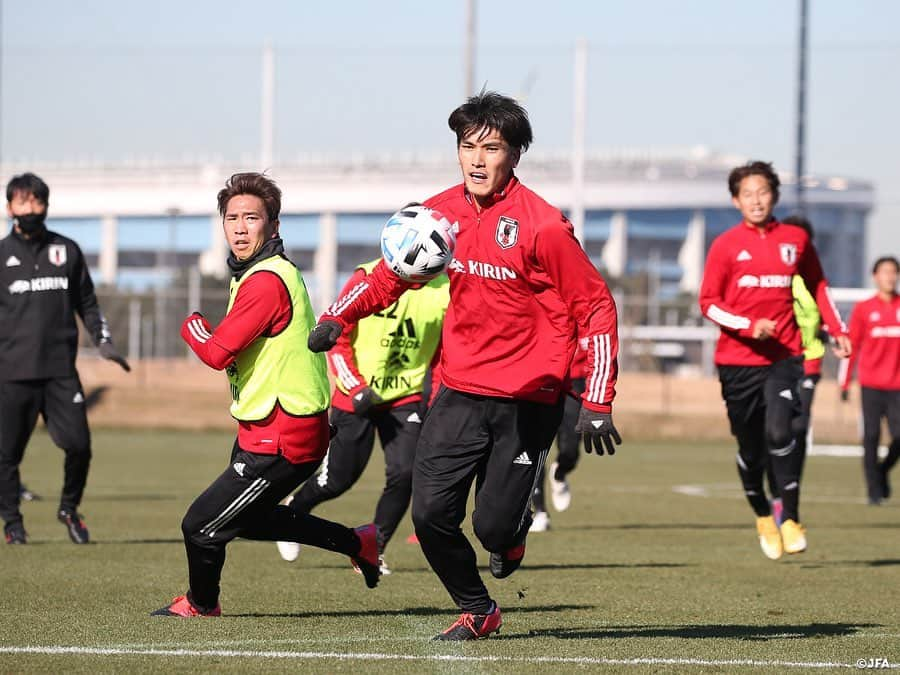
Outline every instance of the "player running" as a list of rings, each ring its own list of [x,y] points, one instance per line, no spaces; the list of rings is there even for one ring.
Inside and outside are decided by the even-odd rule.
[[[799,522],[800,461],[793,420],[801,413],[797,392],[803,373],[801,334],[794,312],[792,286],[794,274],[800,276],[815,299],[826,326],[836,342],[835,354],[842,358],[850,354],[850,342],[831,299],[816,251],[804,229],[781,224],[771,215],[779,197],[780,182],[770,163],[755,161],[731,170],[728,181],[733,203],[744,220],[715,238],[708,253],[699,298],[702,313],[721,327],[715,358],[731,428],[738,443],[737,466],[747,499],[756,515],[760,545],[767,558],[778,559],[784,553],[799,553],[807,549],[806,530]],[[770,460],[783,506],[784,521],[779,530],[763,488],[763,476]]]
[[[412,466],[426,403],[423,398],[426,375],[439,358],[441,329],[449,297],[449,281],[446,275],[440,275],[413,292],[405,293],[390,307],[363,319],[343,333],[328,355],[328,361],[335,378],[335,388],[332,395],[331,424],[337,429],[318,475],[311,478],[290,499],[290,507],[299,513],[308,513],[322,502],[336,498],[351,488],[363,473],[371,455],[377,431],[385,459],[385,485],[375,510],[374,522],[379,530],[379,553],[381,557],[408,507],[412,491]],[[342,295],[348,293],[376,268],[377,260],[359,266],[345,286]],[[278,542],[279,552],[285,560],[294,561],[299,553],[299,545],[292,542]],[[382,574],[390,573],[382,558],[380,562]],[[433,378],[432,386],[440,386]]]
[[[840,373],[842,400],[847,401],[854,368],[858,364],[863,420],[863,462],[869,504],[878,505],[891,496],[889,473],[900,457],[900,297],[896,291],[900,261],[893,257],[881,257],[873,265],[873,278],[877,291],[874,296],[857,304],[851,313],[849,329],[855,352]],[[891,438],[887,457],[879,463],[878,454],[882,418],[886,418]]]
[[[551,498],[555,511],[562,512],[569,508],[571,501],[571,489],[566,477],[576,467],[579,457],[580,436],[574,430],[577,423],[580,409],[580,397],[584,394],[586,387],[585,373],[586,359],[586,351],[579,346],[575,350],[569,373],[571,394],[565,397],[563,417],[556,434],[557,452],[556,460],[549,466],[549,481]],[[541,466],[532,498],[534,513],[530,532],[541,532],[550,529],[550,520],[546,505],[545,492],[545,468]]]
[[[7,213],[14,223],[8,236],[0,241],[0,418],[0,516],[5,522],[5,539],[8,544],[27,544],[27,536],[19,503],[30,495],[20,483],[19,466],[39,415],[44,417],[51,440],[65,452],[63,485],[57,515],[73,544],[88,544],[91,538],[78,508],[84,494],[92,453],[84,394],[75,364],[78,345],[77,314],[103,357],[130,371],[129,365],[113,346],[110,332],[99,307],[87,264],[77,242],[47,229],[45,222],[49,203],[49,186],[36,174],[28,173],[13,177],[7,185]]]
[[[488,636],[501,628],[501,613],[478,573],[475,551],[460,528],[471,486],[475,481],[475,508],[472,518],[475,534],[489,552],[491,575],[502,579],[513,573],[522,562],[530,522],[530,500],[538,468],[542,466],[563,413],[563,390],[574,348],[573,321],[588,350],[588,376],[577,428],[598,453],[613,453],[620,438],[611,417],[617,371],[617,317],[613,296],[574,236],[572,226],[561,213],[519,182],[513,171],[533,138],[526,111],[514,99],[484,91],[454,110],[447,121],[455,136],[463,182],[424,202],[458,224],[455,258],[449,267],[450,300],[443,329],[440,388],[426,418],[417,448],[413,476],[413,522],[426,558],[463,614],[435,640],[469,640]],[[408,287],[381,262],[370,275],[324,313],[310,337],[310,348],[319,351],[331,348],[339,335],[362,317],[392,304]]]
[[[327,370],[324,357],[310,352],[304,343],[315,322],[305,285],[299,270],[285,257],[279,230],[281,191],[269,177],[255,173],[234,174],[218,194],[218,207],[231,253],[227,261],[232,274],[228,311],[215,330],[198,312],[184,320],[180,335],[207,366],[227,372],[233,399],[230,412],[239,424],[229,466],[190,506],[182,523],[189,570],[189,591],[152,615],[189,617],[221,615],[219,583],[227,544],[237,537],[260,540],[301,542],[348,555],[365,576],[366,585],[376,587],[379,577],[376,527],[372,524],[354,530],[277,504],[317,469],[329,443]]]

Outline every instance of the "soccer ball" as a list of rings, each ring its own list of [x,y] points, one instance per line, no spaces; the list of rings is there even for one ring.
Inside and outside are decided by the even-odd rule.
[[[384,261],[391,270],[404,280],[414,282],[426,282],[436,277],[443,272],[452,260],[456,242],[455,227],[440,212],[421,205],[410,205],[395,213],[384,226],[381,237],[381,247]]]

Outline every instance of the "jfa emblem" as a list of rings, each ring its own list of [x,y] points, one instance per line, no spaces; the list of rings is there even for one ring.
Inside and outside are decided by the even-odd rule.
[[[50,263],[56,266],[61,266],[65,265],[67,258],[66,249],[65,245],[50,245],[48,248],[48,257]]]
[[[797,260],[797,246],[794,244],[782,243],[780,246],[780,253],[782,261],[787,265],[794,265]]]
[[[496,232],[496,241],[502,249],[508,249],[514,246],[517,242],[519,226],[517,221],[506,216],[501,216],[499,219]]]

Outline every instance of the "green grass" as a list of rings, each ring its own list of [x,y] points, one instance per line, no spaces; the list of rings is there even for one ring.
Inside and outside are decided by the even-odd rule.
[[[371,592],[341,556],[305,547],[294,565],[282,561],[271,544],[238,541],[230,546],[222,583],[224,618],[188,621],[147,616],[186,588],[186,568],[179,527],[186,506],[226,464],[232,438],[225,434],[96,431],[94,464],[82,509],[96,544],[74,547],[54,518],[63,457],[42,431],[31,441],[22,470],[28,485],[46,498],[23,506],[31,545],[1,549],[0,647],[67,646],[129,650],[217,650],[469,657],[473,660],[351,660],[257,656],[171,656],[152,654],[0,654],[0,672],[240,671],[377,672],[561,672],[603,669],[637,672],[784,672],[777,662],[846,663],[879,656],[900,665],[900,536],[900,508],[864,506],[860,460],[813,457],[808,460],[802,517],[809,529],[810,552],[776,562],[765,560],[756,543],[752,515],[738,491],[732,446],[626,443],[614,458],[586,456],[572,478],[574,500],[568,512],[552,515],[553,531],[530,536],[525,566],[506,581],[496,581],[485,571],[488,587],[505,612],[501,636],[462,646],[428,641],[455,618],[454,608],[417,547],[404,543],[412,524],[405,520],[386,554],[393,573]],[[360,484],[343,498],[325,505],[316,513],[354,526],[370,519],[380,487],[382,464],[377,454]],[[701,485],[706,496],[690,496],[672,490],[678,484]],[[593,659],[582,663],[538,661],[550,657]],[[673,663],[617,663],[632,659],[674,659]],[[739,666],[720,662],[747,659],[763,665]],[[481,657],[513,658],[518,661],[490,661]]]

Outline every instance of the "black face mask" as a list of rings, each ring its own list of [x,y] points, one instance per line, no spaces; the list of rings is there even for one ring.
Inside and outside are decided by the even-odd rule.
[[[39,214],[34,213],[30,214],[13,216],[13,223],[18,226],[19,230],[26,236],[32,236],[41,232],[45,229],[45,223],[46,213]]]

